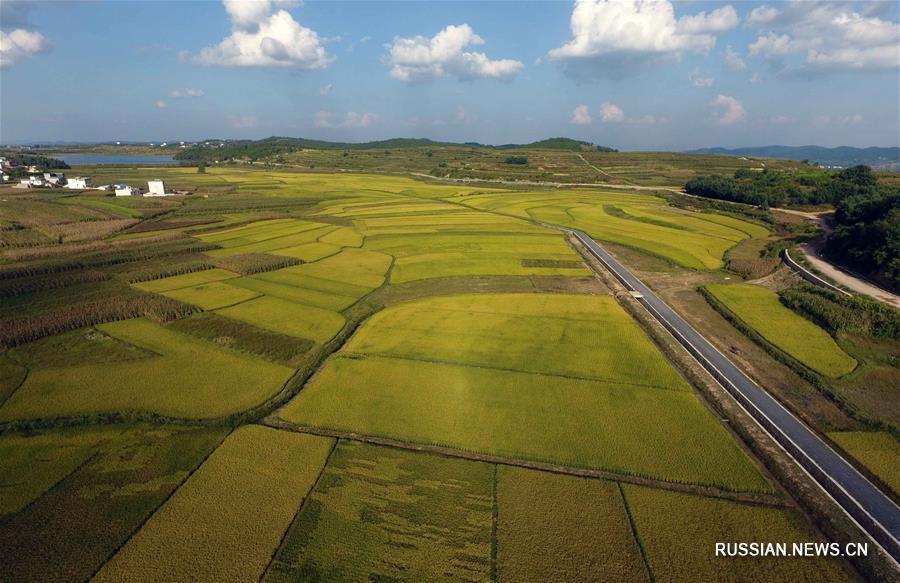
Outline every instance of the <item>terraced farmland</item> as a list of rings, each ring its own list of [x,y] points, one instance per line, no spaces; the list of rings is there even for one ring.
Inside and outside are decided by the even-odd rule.
[[[552,224],[563,225],[583,230],[596,239],[625,245],[662,257],[678,265],[699,270],[721,268],[726,251],[742,240],[752,237],[761,238],[768,236],[768,230],[763,226],[740,219],[718,214],[690,212],[669,206],[664,199],[650,195],[584,191],[575,191],[562,197],[557,193],[498,193],[462,195],[449,199],[475,208],[533,219]]]
[[[839,347],[832,337],[823,329],[781,304],[776,293],[756,285],[746,284],[742,285],[709,285],[706,289],[740,320],[774,345],[813,370],[830,377],[839,377],[852,371],[858,363]]]
[[[567,224],[693,270],[716,270],[726,250],[743,240],[768,236],[764,227],[726,215],[683,211],[652,195],[587,191],[516,191],[423,183],[400,176],[324,174],[220,165],[200,175],[191,169],[96,169],[95,181],[138,181],[159,176],[193,195],[158,201],[114,200],[88,194],[57,200],[37,194],[36,216],[66,232],[83,233],[78,222],[107,216],[112,235],[58,246],[34,227],[23,237],[33,238],[0,267],[0,324],[23,319],[35,330],[26,342],[0,350],[0,569],[13,580],[262,580],[655,581],[717,578],[709,547],[712,540],[820,540],[820,536],[645,331],[560,232],[539,223]],[[842,579],[847,566],[835,560],[743,562],[734,579]],[[893,459],[867,436],[834,436],[884,477]],[[88,321],[78,311],[132,297],[167,310],[105,313]]]

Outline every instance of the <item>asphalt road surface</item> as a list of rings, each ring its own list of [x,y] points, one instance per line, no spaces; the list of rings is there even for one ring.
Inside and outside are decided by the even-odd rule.
[[[726,357],[686,322],[651,290],[592,239],[582,232],[569,229],[628,290],[642,295],[637,299],[698,361],[745,409],[813,478],[858,524],[868,535],[893,557],[894,561],[900,563],[900,508],[888,497],[768,393],[757,385]]]

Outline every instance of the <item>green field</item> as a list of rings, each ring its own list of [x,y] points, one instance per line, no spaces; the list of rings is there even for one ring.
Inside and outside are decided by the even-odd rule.
[[[839,377],[852,371],[858,363],[842,350],[828,333],[812,322],[802,317],[780,303],[777,294],[767,289],[751,284],[733,285],[710,285],[705,288],[730,311],[769,342],[810,368],[829,377]]]
[[[195,339],[142,319],[103,324],[100,329],[114,338],[153,353],[147,358],[99,364],[75,364],[65,367],[40,369],[31,372],[25,382],[0,409],[0,420],[82,415],[125,410],[149,411],[175,417],[208,418],[236,413],[259,404],[278,391],[293,372],[289,368],[218,347],[214,344]]]
[[[103,568],[93,580],[99,581],[148,580],[258,580],[302,501],[318,476],[332,446],[331,440],[279,431],[259,426],[246,426],[235,431]]]
[[[827,435],[842,448],[849,453],[891,488],[896,493],[900,493],[900,444],[892,434],[887,432],[835,432]]]
[[[365,433],[514,457],[556,462],[680,482],[710,484],[734,490],[771,490],[769,484],[634,323],[610,297],[550,295],[487,295],[427,299],[387,309],[371,318],[295,399],[278,413],[285,419],[302,424]]]
[[[325,580],[334,581],[428,581],[449,580],[486,581],[490,579],[493,469],[490,465],[399,451],[349,442],[340,442],[320,480],[292,525],[266,574],[265,581]]]

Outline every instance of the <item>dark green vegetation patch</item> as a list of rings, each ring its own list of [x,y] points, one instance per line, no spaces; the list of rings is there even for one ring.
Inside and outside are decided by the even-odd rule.
[[[340,442],[317,485],[289,530],[265,577],[267,581],[317,580],[390,581],[435,581],[439,580],[482,581],[489,579],[491,567],[492,492],[493,469],[490,465],[383,448],[351,442]]]
[[[313,346],[313,342],[309,340],[265,330],[237,320],[220,316],[210,312],[206,312],[172,322],[169,326],[180,332],[214,342],[219,345],[260,356],[281,364],[293,364]]]
[[[45,435],[56,444],[43,448],[37,456],[52,466],[61,452],[72,446],[69,441],[79,442],[86,460],[17,513],[0,518],[0,574],[8,581],[72,581],[89,579],[212,450],[224,436],[224,428],[203,428],[139,427],[124,430],[119,428],[68,430]],[[4,480],[23,475],[27,467],[36,463],[34,458],[18,459],[19,466],[0,460]],[[33,438],[10,436],[0,438],[0,450],[9,439],[18,440],[12,447],[20,451],[23,447],[21,441],[44,439],[41,435]],[[84,433],[102,433],[93,445],[85,445]]]

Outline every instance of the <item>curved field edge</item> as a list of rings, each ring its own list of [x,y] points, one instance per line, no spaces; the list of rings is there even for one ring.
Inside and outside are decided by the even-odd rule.
[[[710,284],[704,288],[738,318],[772,344],[809,368],[828,377],[837,378],[852,372],[859,363],[843,351],[826,331],[780,303],[777,294],[765,288],[751,284]]]

